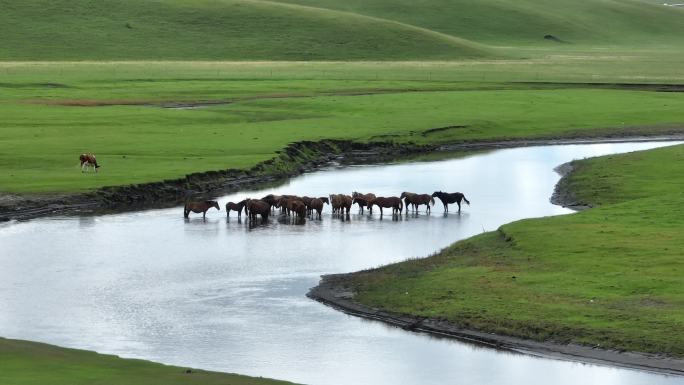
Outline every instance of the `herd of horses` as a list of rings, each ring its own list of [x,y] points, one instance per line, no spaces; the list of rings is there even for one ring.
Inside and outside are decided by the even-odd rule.
[[[228,202],[225,206],[227,218],[231,211],[236,211],[240,219],[243,210],[250,220],[255,220],[260,216],[262,220],[266,220],[276,209],[280,209],[281,214],[298,219],[310,218],[321,218],[323,209],[326,204],[331,206],[333,215],[349,214],[351,209],[354,204],[358,205],[361,215],[367,209],[371,215],[376,205],[383,216],[383,209],[391,209],[393,215],[401,215],[405,208],[407,215],[410,209],[417,212],[420,206],[425,205],[428,214],[435,203],[437,197],[443,204],[445,213],[449,211],[448,205],[456,203],[460,212],[462,203],[471,204],[461,192],[449,193],[437,191],[432,194],[418,194],[404,191],[400,196],[380,197],[370,193],[364,194],[354,191],[352,195],[338,194],[331,194],[327,197],[314,197],[290,195],[278,195],[270,194],[258,199],[246,199],[239,202]],[[184,217],[188,218],[190,213],[202,213],[206,219],[206,212],[213,207],[220,211],[219,203],[215,201],[201,201],[187,202],[184,207]]]

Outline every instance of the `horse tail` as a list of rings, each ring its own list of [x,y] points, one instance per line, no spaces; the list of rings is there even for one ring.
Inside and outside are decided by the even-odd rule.
[[[431,206],[434,206],[435,202],[434,197],[430,197],[430,200]]]
[[[470,205],[470,202],[466,199],[465,195],[463,195],[463,199],[466,203],[466,204]]]

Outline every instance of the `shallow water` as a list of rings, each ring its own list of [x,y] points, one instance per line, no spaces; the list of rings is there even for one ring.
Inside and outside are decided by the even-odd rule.
[[[347,222],[331,216],[327,205],[322,220],[309,220],[303,225],[283,223],[274,218],[265,225],[252,228],[234,216],[226,221],[225,212],[210,211],[205,222],[198,215],[185,222],[180,208],[91,217],[54,218],[0,225],[0,336],[27,339],[179,365],[277,378],[309,384],[559,384],[671,384],[684,382],[682,378],[630,370],[533,357],[410,332],[343,314],[304,297],[307,290],[316,284],[321,274],[353,271],[429,254],[451,243],[517,219],[562,214],[570,211],[548,203],[558,176],[552,168],[571,159],[657,147],[667,143],[634,143],[554,146],[502,150],[458,159],[433,162],[334,169],[303,175],[278,188],[232,195],[220,199],[222,205],[248,196],[259,197],[271,192],[321,196],[334,192],[373,192],[379,195],[397,195],[401,192],[463,191],[471,202],[459,216],[454,210],[445,216],[438,201],[431,215],[405,216],[396,221],[391,215],[357,215],[355,205]]]

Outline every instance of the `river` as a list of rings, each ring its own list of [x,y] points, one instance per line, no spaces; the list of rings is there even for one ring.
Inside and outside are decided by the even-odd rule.
[[[318,283],[320,274],[348,272],[430,254],[451,243],[518,219],[570,213],[565,209],[548,202],[559,177],[552,168],[572,159],[665,146],[669,142],[571,145],[505,149],[450,160],[327,169],[297,177],[277,188],[243,192],[220,198],[222,212],[210,211],[205,222],[198,214],[185,221],[179,208],[97,216],[57,217],[0,225],[0,336],[31,340],[184,366],[269,377],[317,385],[368,384],[579,384],[671,384],[684,382],[683,378],[612,367],[535,357],[414,333],[346,315],[305,297],[307,290]],[[233,213],[228,221],[222,208],[226,201],[277,193],[323,196],[332,193],[350,193],[354,190],[382,195],[399,195],[403,191],[431,193],[435,190],[462,191],[471,202],[459,216],[454,205],[447,216],[438,201],[431,215],[403,216],[398,220],[389,215],[359,215],[355,205],[348,221],[333,218],[327,205],[322,220],[307,220],[304,225],[290,224],[272,217],[267,224],[251,228]]]

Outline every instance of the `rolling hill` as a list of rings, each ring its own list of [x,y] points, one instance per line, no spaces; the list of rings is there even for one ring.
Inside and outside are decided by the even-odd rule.
[[[538,47],[555,49],[597,47],[639,48],[670,47],[684,43],[684,10],[635,0],[296,0],[53,0],[0,0],[0,60],[425,60],[489,58],[503,55],[495,47]]]
[[[484,46],[455,37],[397,22],[348,13],[295,5],[247,0],[32,0],[24,1],[0,0],[0,60],[106,60],[117,59],[148,60],[351,60],[365,59],[382,60],[471,58],[492,56],[491,52]]]

